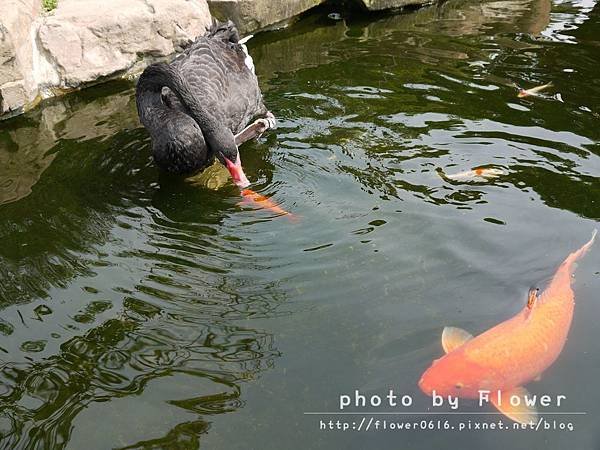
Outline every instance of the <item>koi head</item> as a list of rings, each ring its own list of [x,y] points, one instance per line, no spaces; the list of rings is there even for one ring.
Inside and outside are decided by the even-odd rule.
[[[466,398],[478,398],[480,389],[488,389],[491,387],[489,382],[490,376],[489,371],[474,363],[467,360],[462,352],[458,352],[448,354],[439,359],[435,360],[432,364],[423,374],[419,382],[420,389],[427,395],[431,396],[434,390],[437,395],[449,396],[449,395]]]
[[[530,94],[524,89],[520,88],[517,95],[518,98],[523,98],[528,96]]]

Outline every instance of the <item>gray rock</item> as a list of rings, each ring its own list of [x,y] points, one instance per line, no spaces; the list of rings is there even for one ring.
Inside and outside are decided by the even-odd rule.
[[[218,19],[223,20],[230,19],[236,23],[241,34],[245,35],[257,30],[288,20],[309,9],[322,3],[325,0],[208,0],[211,12]]]
[[[212,21],[206,0],[103,0],[100,8],[97,0],[59,0],[57,9],[47,15],[40,10],[41,0],[0,0],[3,4],[3,13],[0,17],[0,116],[22,112],[35,104],[38,99],[60,94],[69,90],[108,79],[139,72],[150,62],[167,57],[184,47],[199,35],[203,34]]]
[[[26,103],[34,101],[37,94],[36,86],[32,71],[33,63],[33,55],[30,31],[40,11],[41,4],[40,0],[2,0],[2,13],[0,17],[0,115],[12,111],[18,112]]]
[[[0,91],[1,107],[3,112],[14,111],[18,110],[25,102],[29,101],[29,96],[24,84],[24,80],[19,80],[6,83],[0,86]]]
[[[205,0],[130,0],[126,2],[119,0],[103,0],[101,8],[97,8],[97,0],[61,0],[55,14],[45,19],[39,29],[39,39],[42,53],[56,69],[60,78],[59,88],[72,88],[131,70],[139,60],[149,57],[164,57],[170,55],[204,32],[210,21],[210,14]]]

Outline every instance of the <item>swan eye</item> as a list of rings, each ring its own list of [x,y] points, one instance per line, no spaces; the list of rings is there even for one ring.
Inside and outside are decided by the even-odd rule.
[[[455,388],[458,389],[462,389],[464,386],[464,384],[460,382],[459,382],[455,384]]]

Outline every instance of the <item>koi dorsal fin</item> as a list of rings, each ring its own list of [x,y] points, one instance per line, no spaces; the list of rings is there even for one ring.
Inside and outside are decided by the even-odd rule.
[[[459,328],[453,327],[445,327],[442,334],[442,345],[445,353],[449,353],[462,345],[473,338],[471,334],[464,330]]]
[[[539,289],[537,288],[531,288],[528,293],[528,298],[525,310],[524,311],[524,317],[527,321],[529,319],[538,302],[539,296],[538,298]]]

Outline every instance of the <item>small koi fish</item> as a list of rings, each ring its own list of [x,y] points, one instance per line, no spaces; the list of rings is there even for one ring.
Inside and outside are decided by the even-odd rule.
[[[241,191],[241,195],[245,198],[243,202],[251,202],[259,206],[263,209],[268,210],[278,215],[284,215],[291,219],[295,219],[296,216],[280,207],[279,205],[274,202],[269,198],[258,193],[250,189],[245,189]]]
[[[503,170],[492,168],[475,168],[475,169],[462,172],[454,174],[445,175],[445,177],[451,180],[458,180],[456,181],[465,180],[469,180],[477,177],[486,178],[496,178],[504,174]]]
[[[553,82],[549,82],[549,83],[531,88],[526,90],[521,88],[519,88],[519,90],[518,95],[517,93],[518,98],[522,98],[530,96],[535,96],[539,94],[540,92],[553,86]]]

